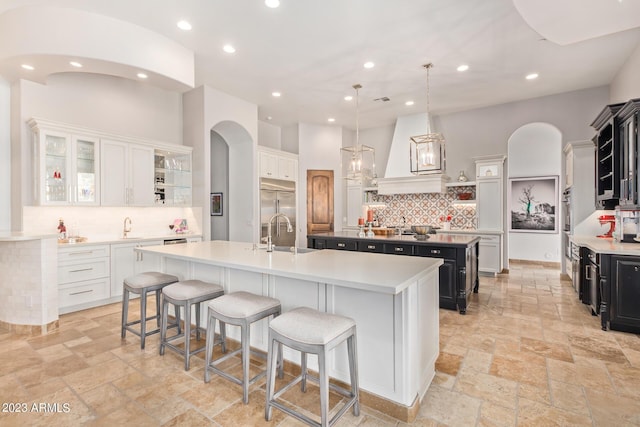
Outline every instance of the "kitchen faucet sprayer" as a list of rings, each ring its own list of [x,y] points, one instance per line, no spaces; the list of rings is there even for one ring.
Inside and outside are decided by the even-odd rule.
[[[273,248],[274,246],[272,242],[272,220],[278,217],[282,217],[286,220],[287,224],[287,232],[293,232],[293,228],[289,219],[285,214],[281,213],[277,213],[272,216],[268,222],[267,237],[267,252],[273,252]]]
[[[127,238],[127,233],[131,232],[131,226],[132,222],[130,218],[128,217],[127,216],[124,220],[123,231],[123,237],[126,238]],[[129,225],[127,226],[127,221]]]

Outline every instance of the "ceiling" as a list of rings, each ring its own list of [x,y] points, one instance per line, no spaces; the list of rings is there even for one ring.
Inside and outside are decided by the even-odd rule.
[[[0,0],[0,13],[25,5],[72,8],[104,15],[136,25],[169,38],[195,54],[195,86],[205,84],[258,105],[259,118],[282,127],[299,122],[326,124],[329,117],[334,117],[336,126],[355,127],[355,104],[344,100],[344,96],[356,94],[351,85],[360,83],[360,129],[393,124],[397,116],[426,112],[426,73],[422,65],[431,61],[430,108],[432,113],[440,114],[609,84],[640,41],[639,22],[621,22],[620,16],[632,15],[640,17],[635,0],[578,0],[563,0],[574,7],[556,7],[559,0],[323,0],[281,0],[280,8],[272,9],[259,0]],[[60,62],[43,56],[37,65],[49,73],[61,72]],[[176,21],[187,19],[194,28],[187,32],[177,29]],[[222,46],[229,43],[237,49],[234,54],[223,53]],[[467,72],[455,71],[460,64],[469,64]],[[525,74],[539,73],[536,80],[525,80]],[[20,69],[16,77],[29,78],[28,72]],[[376,63],[370,70],[362,66],[367,60]],[[600,30],[585,34],[584,26]],[[282,97],[276,98],[270,94],[281,91]],[[388,96],[389,102],[373,100]],[[416,102],[412,107],[404,104],[409,100]],[[608,2],[608,8],[595,7]],[[0,46],[12,40],[0,40]],[[0,58],[8,64],[12,58]],[[104,33],[107,43],[112,36]],[[603,25],[593,25],[594,18]]]

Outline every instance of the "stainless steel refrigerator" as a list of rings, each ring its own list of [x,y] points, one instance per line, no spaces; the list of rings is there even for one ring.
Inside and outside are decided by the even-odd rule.
[[[290,233],[287,230],[287,224],[284,218],[278,217],[273,220],[272,227],[272,243],[278,246],[294,246],[296,235],[296,209],[295,182],[266,178],[261,178],[260,184],[261,216],[261,242],[266,244],[267,238],[268,222],[276,213],[281,213],[287,216],[290,221],[294,231]]]

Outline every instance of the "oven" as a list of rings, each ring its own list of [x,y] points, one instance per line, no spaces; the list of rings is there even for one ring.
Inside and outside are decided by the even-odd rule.
[[[569,244],[570,246],[571,258],[572,282],[574,289],[578,295],[580,300],[582,301],[581,284],[582,277],[581,270],[581,262],[580,247],[574,243],[570,242]]]
[[[164,240],[164,245],[183,244],[187,243],[187,239],[185,238],[167,238],[165,239]]]

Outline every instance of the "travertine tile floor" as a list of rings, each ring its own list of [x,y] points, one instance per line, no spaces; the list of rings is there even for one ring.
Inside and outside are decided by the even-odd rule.
[[[453,311],[440,310],[441,354],[436,366],[437,374],[423,401],[415,426],[611,426],[640,425],[640,339],[638,335],[600,330],[598,320],[579,302],[569,282],[560,280],[558,270],[512,262],[510,274],[492,278],[481,277],[480,289],[464,317]],[[149,338],[146,350],[140,351],[138,338],[129,334],[123,342],[120,338],[120,303],[62,316],[59,330],[44,337],[16,338],[0,330],[0,401],[7,412],[0,412],[0,426],[158,425],[177,426],[254,426],[258,425],[293,426],[301,423],[275,410],[273,422],[265,423],[263,416],[264,382],[253,388],[249,405],[242,405],[240,387],[213,375],[210,384],[203,384],[203,359],[195,357],[190,372],[184,372],[182,359],[169,350],[164,357],[157,356],[158,335]],[[343,426],[404,426],[371,408],[364,407],[358,419],[349,413],[338,423]],[[291,390],[286,398],[298,407],[315,409],[317,396],[312,388],[305,396]],[[29,413],[15,413],[16,404],[25,404]],[[36,406],[41,412],[33,412],[33,403],[49,404],[49,408]],[[231,361],[232,368],[238,369],[238,361]],[[341,399],[333,395],[332,405]]]

